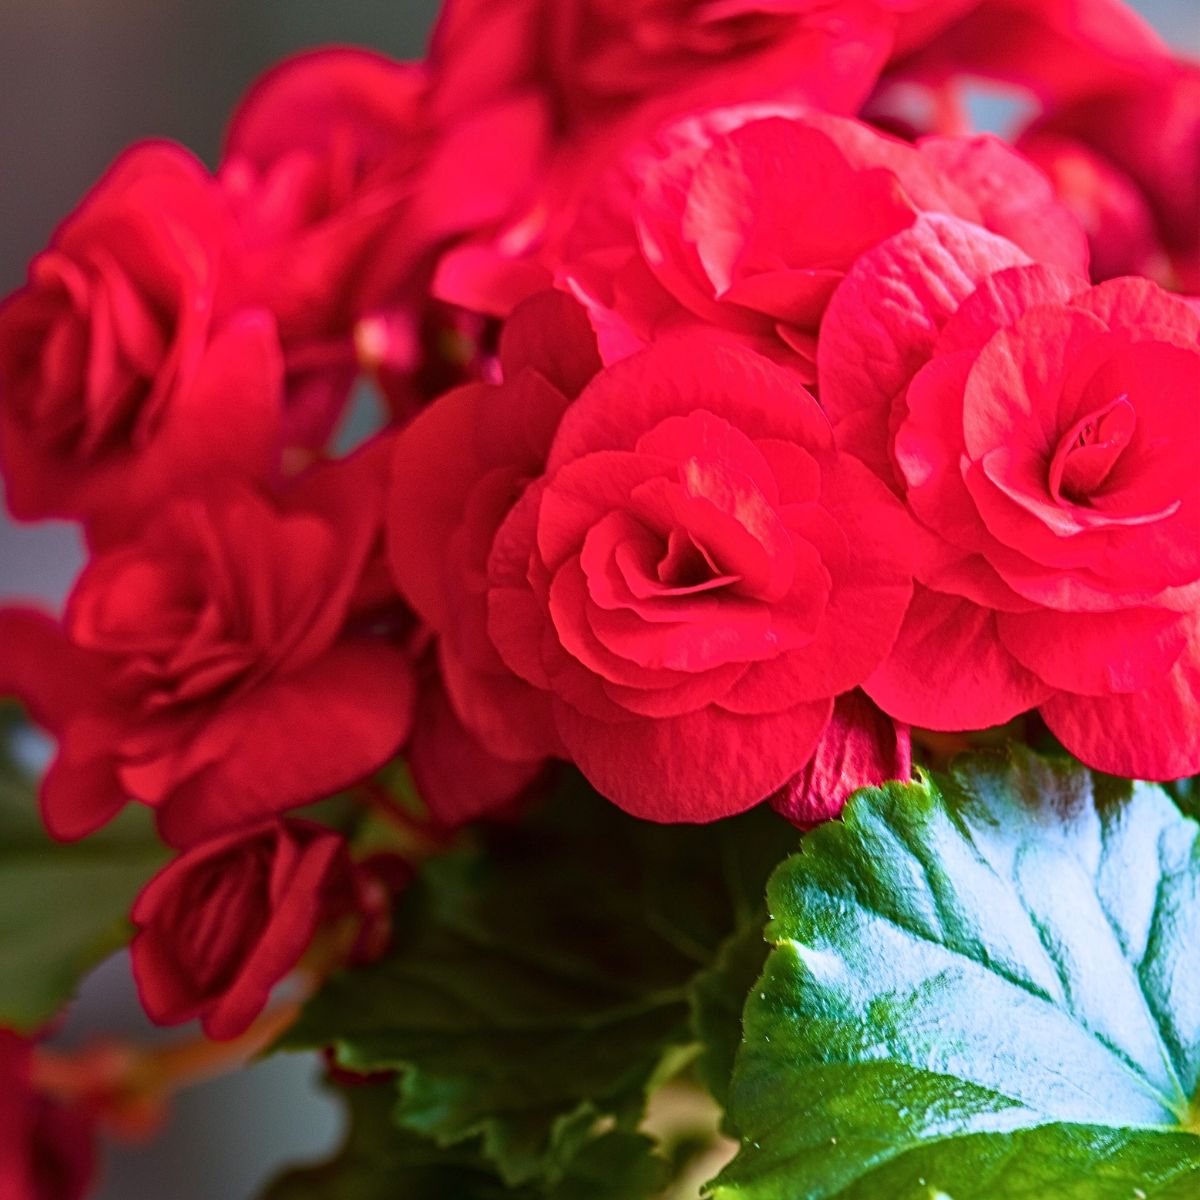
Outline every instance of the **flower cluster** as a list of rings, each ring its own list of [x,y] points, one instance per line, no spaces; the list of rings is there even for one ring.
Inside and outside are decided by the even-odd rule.
[[[0,691],[17,695],[58,744],[40,796],[46,827],[62,841],[90,836],[130,803],[148,806],[174,858],[136,901],[133,967],[149,1015],[167,1024],[199,1016],[214,1039],[241,1035],[296,965],[370,955],[381,944],[387,895],[406,879],[307,806],[334,796],[378,808],[375,774],[401,757],[434,832],[505,810],[562,759],[626,812],[657,822],[710,822],[768,801],[799,825],[835,816],[852,787],[910,773],[910,730],[977,731],[1032,713],[1085,764],[1121,775],[1166,780],[1200,772],[1200,311],[1185,293],[1200,286],[1200,74],[1112,0],[448,0],[425,61],[405,64],[353,48],[309,52],[268,72],[235,112],[216,171],[163,141],[135,145],[95,185],[0,309],[0,462],[13,515],[78,521],[91,555],[59,618],[21,607],[0,613]],[[1010,140],[970,130],[964,90],[980,77],[1016,90],[1036,112]],[[348,401],[364,379],[381,398],[382,427],[345,453]]]

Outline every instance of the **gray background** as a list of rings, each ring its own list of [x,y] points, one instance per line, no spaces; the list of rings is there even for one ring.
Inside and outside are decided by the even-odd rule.
[[[259,71],[289,52],[331,41],[370,45],[402,58],[420,54],[437,0],[0,0],[0,296],[21,283],[27,262],[106,164],[129,142],[147,134],[177,138],[212,162],[224,121],[246,86]],[[338,1140],[342,1114],[312,1087],[318,1065],[306,1057],[280,1057],[180,1095],[169,1125],[149,1147],[110,1149],[98,1200],[245,1200],[283,1162],[324,1157]],[[66,525],[16,528],[0,514],[0,595],[61,599],[80,561],[76,538]],[[123,956],[109,962],[88,981],[62,1036],[70,1042],[105,1032],[157,1037],[140,1016]],[[1200,0],[1141,0],[1136,5],[1175,43],[1200,51]]]

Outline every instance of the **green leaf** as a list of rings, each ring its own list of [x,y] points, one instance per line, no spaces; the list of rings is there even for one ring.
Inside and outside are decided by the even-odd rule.
[[[1098,777],[1075,764],[1018,751],[961,760],[948,776],[858,793],[840,821],[816,830],[770,880],[769,963],[748,1001],[729,1114],[743,1139],[736,1159],[709,1188],[721,1200],[982,1200],[1179,1198],[1200,1196],[1200,833],[1159,788]]]
[[[653,1140],[641,1134],[620,1129],[611,1129],[580,1143],[576,1151],[546,1178],[527,1188],[531,1195],[546,1200],[630,1200],[657,1195],[667,1183],[669,1170],[667,1163],[655,1155]]]
[[[641,1119],[647,1093],[701,1052],[693,1025],[693,982],[714,965],[727,939],[757,916],[769,868],[796,845],[796,832],[767,809],[711,827],[664,827],[633,820],[597,797],[573,775],[569,786],[519,826],[492,829],[474,846],[428,862],[398,908],[394,948],[380,964],[333,978],[310,1004],[284,1045],[306,1048],[333,1044],[341,1065],[360,1072],[399,1070],[397,1123],[447,1146],[475,1140],[508,1184],[559,1184],[599,1153],[608,1189],[577,1190],[569,1196],[638,1200],[663,1186],[662,1172],[644,1139],[618,1146],[629,1159],[615,1175],[610,1162],[617,1143],[597,1144],[605,1134],[630,1135]],[[739,1013],[731,1007],[726,1041],[739,1037]]]
[[[588,1143],[564,1168],[557,1181],[543,1189],[531,1185],[508,1188],[476,1149],[463,1145],[444,1148],[429,1139],[396,1127],[390,1114],[396,1095],[387,1084],[372,1083],[348,1088],[344,1093],[350,1112],[350,1125],[345,1145],[329,1163],[289,1171],[269,1185],[261,1200],[428,1200],[595,1200],[599,1197],[646,1195],[661,1185],[661,1172],[646,1176],[647,1138],[614,1130]]]
[[[1176,780],[1163,786],[1172,797],[1183,813],[1195,819],[1200,819],[1200,776]]]
[[[367,1084],[347,1090],[351,1119],[346,1143],[329,1163],[291,1170],[270,1184],[261,1200],[395,1200],[402,1196],[407,1200],[512,1200],[513,1193],[507,1192],[494,1174],[467,1155],[448,1153],[426,1139],[396,1129],[389,1113],[395,1096],[388,1085]]]
[[[131,808],[104,830],[73,846],[56,843],[44,832],[38,815],[34,784],[14,763],[8,747],[16,726],[7,712],[0,714],[0,1025],[29,1032],[53,1018],[71,996],[84,973],[128,941],[130,930],[127,914],[141,886],[166,861],[167,853],[155,835],[149,811]]]
[[[722,945],[714,962],[696,976],[691,988],[692,1026],[696,1039],[702,1048],[696,1063],[697,1075],[722,1109],[727,1106],[736,1056],[742,1040],[742,1012],[747,994],[762,972],[768,950],[762,936],[762,926],[767,917],[764,901]]]

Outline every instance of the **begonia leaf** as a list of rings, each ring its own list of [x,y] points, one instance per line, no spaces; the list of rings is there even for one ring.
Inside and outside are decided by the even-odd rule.
[[[10,739],[20,727],[13,708],[0,711],[0,1025],[31,1032],[52,1019],[72,995],[83,973],[127,942],[132,931],[127,915],[140,888],[164,862],[168,854],[155,834],[149,810],[132,806],[106,829],[82,842],[65,846],[50,839],[38,816],[34,782],[9,753]]]
[[[648,1090],[699,1054],[705,1077],[730,1067],[747,973],[737,974],[732,994],[720,1000],[719,978],[707,978],[727,939],[749,926],[761,926],[763,889],[768,872],[796,844],[797,832],[766,808],[710,827],[666,827],[634,820],[602,800],[572,773],[565,788],[520,825],[495,827],[472,846],[427,863],[397,908],[395,944],[383,962],[332,978],[311,1003],[283,1045],[297,1049],[332,1045],[342,1067],[361,1072],[398,1070],[397,1124],[447,1146],[476,1144],[510,1186],[551,1182],[607,1132],[630,1133],[640,1122]],[[729,1022],[707,1047],[696,1039],[715,1023],[703,1017],[723,1010]],[[614,1184],[613,1200],[634,1200],[637,1194]],[[703,996],[691,995],[699,976]]]
[[[1037,1195],[1072,1200],[1182,1200],[1200,1191],[1200,831],[1159,788],[1096,775],[1069,761],[1017,750],[960,760],[949,774],[857,793],[839,821],[821,827],[774,874],[768,889],[770,957],[749,998],[728,1115],[743,1141],[737,1158],[709,1187],[716,1200],[940,1200],[1014,1200]]]
[[[650,1154],[651,1140],[639,1134],[613,1130],[583,1146],[580,1153],[562,1164],[553,1181],[542,1187],[529,1186],[507,1187],[483,1157],[470,1146],[441,1147],[432,1140],[396,1127],[391,1115],[396,1093],[388,1084],[374,1082],[347,1089],[351,1123],[343,1147],[330,1162],[291,1170],[276,1179],[263,1194],[262,1200],[392,1200],[401,1195],[407,1200],[600,1200],[651,1195],[661,1187],[666,1164]]]

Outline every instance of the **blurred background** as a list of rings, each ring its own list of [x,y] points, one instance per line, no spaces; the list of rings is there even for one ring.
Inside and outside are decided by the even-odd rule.
[[[102,169],[126,144],[142,136],[173,137],[214,163],[225,120],[246,87],[261,70],[292,51],[327,43],[365,44],[402,58],[421,54],[438,0],[83,0],[0,0],[0,297],[21,284],[27,263]],[[341,1112],[315,1088],[319,1064],[302,1056],[282,1056],[192,1090],[179,1098],[167,1127],[150,1146],[110,1149],[98,1200],[247,1200],[282,1164],[326,1157],[340,1139]],[[17,528],[0,513],[0,595],[61,601],[81,560],[71,529],[53,524]],[[61,1036],[69,1042],[104,1034],[157,1037],[141,1017],[124,958],[116,958],[92,975]],[[1135,6],[1177,45],[1200,53],[1199,0],[1135,0]]]

